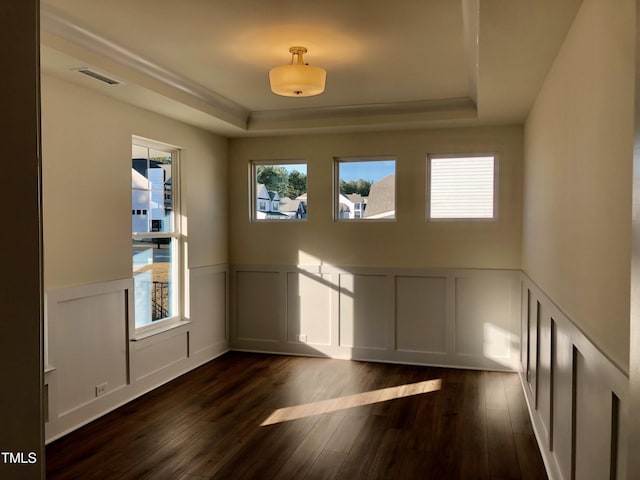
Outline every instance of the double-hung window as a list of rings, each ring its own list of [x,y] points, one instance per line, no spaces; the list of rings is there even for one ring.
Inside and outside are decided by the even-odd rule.
[[[144,329],[159,322],[180,318],[180,239],[179,232],[178,151],[172,148],[155,144],[151,145],[134,138],[132,148],[132,267],[134,282],[135,314],[135,329]]]

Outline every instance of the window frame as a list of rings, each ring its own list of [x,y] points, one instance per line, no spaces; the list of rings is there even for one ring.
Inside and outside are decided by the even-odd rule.
[[[499,197],[499,155],[495,152],[480,152],[476,151],[471,153],[460,153],[428,154],[426,160],[425,210],[425,218],[427,222],[497,222],[499,217],[498,215]],[[431,181],[432,159],[446,159],[473,158],[475,157],[493,157],[493,217],[431,217],[431,200],[432,188]]]
[[[334,192],[332,196],[333,205],[332,206],[333,222],[359,223],[392,222],[396,222],[398,217],[397,206],[397,190],[398,185],[397,174],[397,157],[394,155],[387,155],[383,156],[363,156],[341,157],[334,157],[333,168],[333,188]],[[354,218],[340,218],[340,203],[339,199],[340,193],[340,164],[345,163],[351,163],[382,162],[385,161],[394,161],[394,214],[393,218],[365,218],[364,213],[366,209],[359,209],[359,217],[355,218],[355,205],[354,208]]]
[[[303,165],[306,167],[307,187],[306,193],[308,196],[309,178],[309,165],[307,161],[302,159],[296,158],[297,159],[255,160],[250,160],[248,166],[248,176],[249,186],[248,190],[249,196],[249,219],[250,223],[267,223],[271,222],[278,223],[289,223],[306,222],[308,219],[308,213],[306,218],[289,218],[285,219],[263,218],[257,218],[257,214],[259,203],[257,197],[257,169],[261,166]],[[278,200],[278,212],[281,212],[280,205],[282,200]],[[308,211],[308,202],[307,204],[307,213]]]
[[[182,230],[181,199],[181,151],[179,147],[154,141],[140,137],[132,136],[131,145],[171,153],[171,190],[173,198],[172,207],[172,232],[143,232],[131,233],[132,241],[138,239],[149,239],[164,238],[170,240],[171,250],[171,262],[170,277],[174,283],[174,288],[170,289],[170,301],[173,309],[171,316],[148,323],[140,326],[136,326],[135,307],[131,309],[132,315],[130,333],[130,339],[136,341],[183,325],[190,322],[183,320],[185,296],[184,286],[185,280]],[[131,291],[133,305],[135,305],[135,287]],[[133,269],[132,271],[132,281],[134,281]]]

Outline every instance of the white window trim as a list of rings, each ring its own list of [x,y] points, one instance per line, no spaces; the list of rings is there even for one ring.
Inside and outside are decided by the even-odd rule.
[[[184,320],[179,317],[172,317],[160,321],[137,328],[130,337],[130,341],[140,341],[155,335],[167,332],[177,328],[184,327],[190,324],[191,320]]]
[[[257,192],[257,168],[260,166],[297,165],[305,165],[307,168],[307,195],[309,186],[308,181],[309,177],[308,168],[308,161],[299,159],[278,159],[276,160],[250,160],[248,172],[249,186],[248,192],[249,194],[248,202],[249,210],[249,221],[252,223],[287,223],[306,222],[308,218],[290,218],[277,220],[270,218],[257,218],[258,207]],[[278,213],[280,211],[278,204]]]
[[[185,285],[186,267],[184,263],[183,242],[181,231],[182,222],[181,209],[181,155],[178,147],[149,140],[141,137],[133,136],[131,144],[171,153],[173,209],[173,232],[154,232],[132,233],[132,239],[139,238],[171,238],[175,240],[172,244],[171,259],[172,257],[171,276],[176,280],[175,288],[171,291],[172,296],[171,301],[174,308],[174,315],[136,328],[135,308],[131,309],[133,317],[129,319],[129,340],[138,341],[185,325],[191,322],[183,320],[183,315],[186,296]],[[135,305],[135,287],[131,292],[133,298],[129,300]]]
[[[476,152],[471,153],[435,154],[427,154],[426,165],[425,205],[425,217],[428,222],[498,222],[499,176],[499,155],[494,152]],[[433,218],[430,216],[431,208],[431,159],[461,158],[470,158],[472,157],[493,157],[494,161],[493,184],[493,216],[481,218],[471,217]]]
[[[334,157],[333,180],[333,218],[334,222],[358,223],[393,222],[397,222],[397,215],[396,211],[397,205],[397,190],[398,185],[397,176],[397,159],[395,155],[387,156],[359,157]],[[364,217],[361,210],[361,218],[354,218],[340,218],[340,203],[339,199],[340,193],[340,188],[339,184],[340,178],[340,163],[346,163],[369,162],[375,162],[378,161],[393,161],[395,164],[394,174],[395,176],[394,201],[393,218]],[[356,209],[354,204],[354,214]]]

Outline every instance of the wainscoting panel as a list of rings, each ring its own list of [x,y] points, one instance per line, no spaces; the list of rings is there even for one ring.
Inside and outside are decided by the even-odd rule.
[[[598,373],[579,351],[577,357],[576,396],[576,424],[575,428],[576,440],[576,478],[587,480],[595,480],[609,477],[611,466],[611,392],[604,381],[598,378]]]
[[[529,289],[528,294],[529,299],[528,303],[527,332],[527,343],[522,343],[522,345],[527,345],[527,367],[526,374],[527,384],[533,399],[535,408],[537,408],[537,385],[538,377],[537,373],[538,361],[538,352],[539,344],[538,340],[539,322],[539,315],[540,305],[536,298],[533,298]]]
[[[553,451],[560,477],[564,479],[571,479],[573,440],[574,436],[573,432],[574,398],[574,348],[569,335],[553,321],[553,340],[552,356],[553,374],[551,439],[553,443],[545,448],[549,451]]]
[[[520,368],[527,375],[529,370],[528,365],[528,360],[529,356],[528,347],[530,343],[528,340],[529,336],[528,328],[529,308],[530,295],[528,289],[521,288],[521,301],[520,324],[521,339],[520,358]]]
[[[285,311],[282,307],[283,292],[281,276],[278,272],[252,271],[239,272],[236,278],[236,286],[238,293],[238,298],[244,299],[237,304],[237,311],[236,334],[238,338],[248,340],[270,341],[275,342],[280,340],[280,320],[285,316]]]
[[[59,414],[64,415],[96,398],[96,385],[107,384],[108,391],[116,390],[126,385],[128,379],[125,296],[123,290],[63,301],[58,303],[58,321],[55,326],[55,336],[54,340],[56,347],[64,345],[64,350],[56,348],[58,353],[56,363],[59,371],[57,389]]]
[[[513,335],[513,327],[512,296],[510,278],[501,278],[483,277],[475,275],[467,277],[462,276],[456,277],[455,306],[455,338],[456,352],[463,355],[473,355],[480,356],[485,355],[490,358],[501,359],[508,362],[512,355],[511,345],[514,340]]]
[[[310,355],[367,360],[502,370],[518,370],[519,350],[521,307],[520,272],[503,270],[403,269],[330,266],[325,265],[238,265],[231,268],[231,344],[234,349],[265,352]]]
[[[546,304],[542,303],[539,310],[538,337],[539,342],[537,359],[538,387],[536,392],[538,409],[543,421],[544,437],[545,444],[550,447],[552,441],[550,436],[552,425],[552,413],[551,406],[552,398],[553,366],[551,362],[552,336],[551,331],[551,327],[553,320]]]
[[[381,275],[348,275],[342,274],[340,278],[340,346],[374,349],[386,349],[387,334],[386,319],[388,305],[387,300],[386,277]]]
[[[46,387],[45,439],[49,442],[212,359],[228,350],[226,305],[228,269],[226,265],[216,265],[193,270],[187,279],[188,295],[184,321],[172,328],[143,333],[138,339],[132,336],[134,286],[132,278],[51,290],[46,293],[45,316],[45,366],[44,379]]]
[[[192,319],[190,342],[191,355],[195,355],[214,348],[218,345],[227,343],[228,338],[227,299],[227,272],[215,267],[204,267],[190,270],[190,309],[187,319]]]
[[[522,344],[529,354],[525,363],[520,366],[521,377],[539,445],[551,480],[626,479],[626,443],[618,441],[626,434],[626,423],[628,391],[628,377],[601,352],[526,274],[522,274],[522,298],[529,298],[529,308],[522,308],[526,317],[522,322],[530,327],[522,332]]]
[[[139,381],[150,375],[160,371],[187,358],[189,354],[189,333],[185,331],[185,328],[181,328],[164,335],[151,337],[146,341],[134,343],[133,355],[135,356],[134,380]]]
[[[395,278],[396,286],[396,344],[398,351],[433,353],[446,353],[446,327],[447,323],[446,281],[445,277],[434,278],[406,276],[399,276]]]
[[[299,342],[327,346],[331,345],[332,326],[331,321],[331,299],[333,291],[339,287],[333,284],[333,276],[328,274],[296,273],[288,272],[287,277],[287,342]]]

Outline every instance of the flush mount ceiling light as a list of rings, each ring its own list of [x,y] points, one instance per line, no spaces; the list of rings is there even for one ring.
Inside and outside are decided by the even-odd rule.
[[[323,68],[308,65],[304,63],[303,54],[308,52],[305,47],[295,46],[288,49],[292,55],[290,64],[275,67],[270,70],[269,75],[271,90],[277,95],[293,97],[303,97],[321,94],[325,90],[326,72]],[[297,55],[297,62],[294,61]]]

